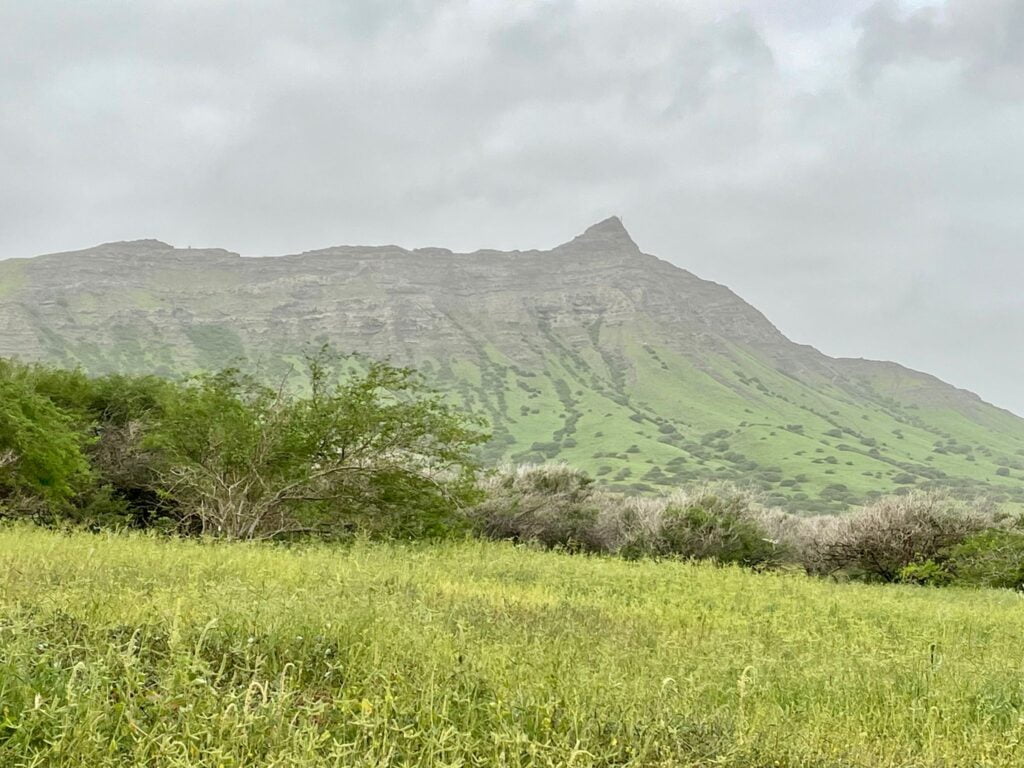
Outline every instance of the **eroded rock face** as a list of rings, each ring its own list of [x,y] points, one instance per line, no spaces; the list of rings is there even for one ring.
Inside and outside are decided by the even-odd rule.
[[[787,342],[759,313],[723,287],[699,279],[640,251],[616,217],[595,225],[570,242],[548,251],[455,253],[437,248],[410,251],[395,247],[337,247],[286,257],[251,259],[217,249],[177,249],[155,240],[105,244],[83,251],[45,256],[17,263],[20,285],[0,297],[0,316],[10,330],[0,341],[1,354],[35,357],[79,359],[90,369],[121,368],[133,358],[122,353],[126,335],[140,335],[153,353],[165,345],[175,352],[177,370],[201,362],[190,348],[204,344],[194,338],[196,328],[228,326],[244,348],[279,352],[324,336],[338,346],[415,362],[420,356],[451,357],[472,355],[485,340],[524,365],[537,360],[543,331],[558,331],[571,346],[593,344],[602,331],[646,321],[683,351],[717,338],[769,346],[785,346]]]
[[[727,289],[641,251],[616,217],[599,222],[569,242],[546,251],[452,253],[447,249],[343,246],[275,258],[246,258],[222,249],[180,249],[156,240],[109,243],[82,251],[0,262],[0,355],[79,365],[92,372],[124,371],[171,374],[218,368],[246,359],[268,377],[282,376],[320,343],[420,367],[433,379],[489,418],[496,432],[493,454],[525,459],[564,457],[635,485],[655,485],[708,476],[742,475],[744,467],[772,465],[771,475],[807,476],[792,494],[838,485],[832,469],[817,467],[814,453],[840,435],[855,446],[852,472],[877,474],[882,491],[889,476],[930,460],[894,440],[895,431],[918,430],[920,446],[951,437],[951,421],[926,419],[930,411],[952,412],[976,443],[986,433],[1000,434],[996,451],[1008,455],[1024,442],[1024,422],[936,379],[890,364],[832,359],[787,339],[759,312]],[[788,467],[772,450],[779,428],[808,438],[808,447]],[[631,446],[656,466],[676,466],[668,479],[640,466]],[[731,437],[709,441],[719,453],[706,456],[701,437],[725,430]],[[954,466],[940,464],[936,472],[953,477]]]

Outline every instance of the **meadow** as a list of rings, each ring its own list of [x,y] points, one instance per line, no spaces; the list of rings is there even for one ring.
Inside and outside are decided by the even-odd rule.
[[[296,547],[174,539],[150,534],[63,534],[15,524],[0,529],[0,765],[7,767],[236,766],[809,766],[1017,766],[1024,760],[1024,606],[1014,592],[835,583],[794,573],[757,573],[735,567],[569,555],[477,540],[406,544],[357,542],[345,547],[311,543]]]

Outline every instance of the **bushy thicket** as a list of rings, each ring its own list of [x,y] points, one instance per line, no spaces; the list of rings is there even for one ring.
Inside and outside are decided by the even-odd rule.
[[[1018,590],[1024,589],[1024,531],[1016,529],[989,529],[973,535],[954,545],[941,549],[928,559],[910,564],[902,569],[900,575],[901,581],[934,586],[956,586],[1002,588]]]
[[[563,464],[507,467],[485,480],[486,500],[471,511],[475,528],[485,536],[538,543],[547,547],[639,557],[699,559],[757,567],[798,567],[810,573],[865,581],[1019,587],[1024,583],[1024,531],[983,503],[968,504],[940,493],[914,492],[882,499],[844,515],[803,517],[762,505],[755,494],[727,485],[697,487],[654,498],[629,497],[597,490],[588,476]]]
[[[491,538],[536,542],[548,547],[559,547],[572,551],[605,552],[608,548],[598,529],[598,519],[601,513],[601,504],[606,495],[595,490],[592,479],[583,472],[564,464],[509,466],[484,479],[482,486],[486,499],[470,513],[480,533]]]
[[[303,394],[271,388],[235,369],[178,382],[152,377],[111,376],[92,378],[78,372],[0,361],[0,517],[28,517],[47,523],[81,523],[94,526],[167,527],[183,532],[246,539],[269,538],[298,533],[337,535],[359,529],[381,535],[415,537],[440,535],[465,524],[462,509],[478,499],[472,449],[485,438],[477,422],[456,410],[427,388],[414,371],[377,362],[341,360],[324,351],[310,359]]]
[[[470,512],[476,529],[486,536],[541,544],[573,551],[604,552],[631,557],[651,557],[712,560],[755,566],[770,563],[778,559],[781,547],[769,539],[756,520],[756,506],[747,494],[726,486],[709,486],[676,492],[660,498],[629,497],[596,489],[587,474],[563,464],[505,467],[483,481],[487,499]]]
[[[922,562],[984,530],[996,528],[1000,525],[999,519],[982,505],[971,505],[939,493],[913,492],[905,495],[883,498],[863,508],[847,514],[826,518],[817,518],[809,522],[804,545],[807,566],[816,571],[826,573],[842,573],[864,579],[889,582],[899,580],[904,569],[914,563]]]

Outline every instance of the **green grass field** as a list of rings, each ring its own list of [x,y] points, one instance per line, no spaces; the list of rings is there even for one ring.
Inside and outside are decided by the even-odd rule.
[[[179,541],[140,536],[60,535],[24,526],[0,529],[0,766],[505,766],[533,765],[788,766],[1018,766],[1024,761],[1024,603],[1013,593],[831,584],[799,575],[757,574],[729,568],[568,556],[479,542],[288,549]]]

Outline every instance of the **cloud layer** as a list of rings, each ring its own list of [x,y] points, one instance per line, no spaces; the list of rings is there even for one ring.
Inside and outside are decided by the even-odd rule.
[[[424,0],[145,0],[36,0],[0,5],[0,258],[81,247],[101,241],[153,236],[181,245],[217,245],[252,254],[284,253],[339,243],[439,244],[459,248],[552,246],[606,215],[619,213],[642,248],[734,289],[764,311],[787,334],[831,354],[887,358],[925,369],[1024,415],[1024,215],[1024,0],[948,0],[941,2],[763,0],[660,2]]]

